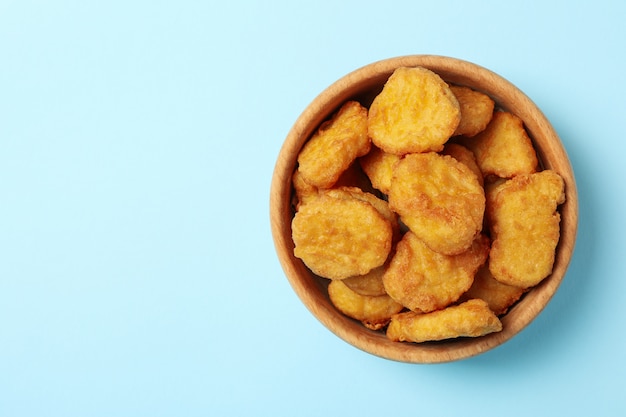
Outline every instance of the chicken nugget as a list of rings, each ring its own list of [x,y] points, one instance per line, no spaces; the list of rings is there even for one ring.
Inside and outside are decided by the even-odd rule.
[[[401,155],[414,152],[439,151],[454,132],[461,119],[460,105],[450,88],[437,74],[425,68],[419,67],[402,67],[396,69],[388,79],[381,92],[375,98],[370,107],[368,118],[368,132],[374,144],[386,152]]]
[[[487,302],[491,310],[498,316],[505,314],[512,305],[519,300],[526,291],[522,288],[512,286],[501,283],[495,279],[491,273],[487,264],[485,264],[479,269],[474,278],[474,282],[470,288],[461,298],[460,300],[481,299]]]
[[[335,198],[326,194],[321,194],[301,206],[292,220],[292,237],[295,245],[294,255],[302,260],[309,269],[319,276],[331,279],[342,279],[357,275],[362,275],[384,264],[388,257],[392,246],[393,231],[390,224],[371,203],[352,198]]]
[[[305,181],[318,188],[329,188],[336,182],[341,175],[358,157],[366,154],[370,150],[371,142],[367,133],[367,109],[354,101],[347,101],[330,120],[323,123],[311,138],[305,144],[298,157],[299,169]]]
[[[516,175],[526,174],[536,172],[538,165],[536,152],[520,118],[508,112],[496,111],[486,129],[482,132],[470,139],[464,140],[463,144],[475,153],[478,164],[484,176],[492,175],[503,178],[510,178]]]
[[[478,180],[480,185],[483,186],[484,182],[483,175],[476,161],[474,153],[470,150],[464,146],[457,143],[450,142],[445,145],[443,150],[441,153],[444,155],[449,155],[466,165],[476,176]]]
[[[350,277],[343,280],[344,284],[350,288],[353,291],[361,295],[374,296],[379,296],[387,294],[385,290],[382,278],[388,264],[384,264],[384,265],[373,269],[367,274],[358,276]]]
[[[304,180],[299,169],[296,169],[292,177],[292,183],[294,190],[293,206],[297,209],[303,204],[318,194],[318,190],[316,186],[311,185]]]
[[[481,233],[466,252],[456,255],[446,255],[433,251],[413,233],[408,231],[396,246],[396,250],[386,271],[383,276],[383,281],[386,291],[391,297],[411,310],[421,312],[428,312],[443,308],[458,300],[460,296],[468,290],[472,284],[475,273],[487,258],[489,250],[489,239]]]
[[[402,158],[399,155],[388,153],[373,145],[369,153],[359,159],[360,165],[365,173],[369,178],[373,187],[385,194],[388,194],[391,186],[394,165]]]
[[[369,203],[378,210],[381,215],[388,221],[392,228],[394,242],[400,239],[400,226],[397,214],[391,210],[387,201],[383,200],[372,194],[355,187],[342,186],[344,187],[340,187],[321,191],[324,193],[335,198],[348,199],[357,199]]]
[[[386,332],[388,339],[395,341],[402,341],[419,343],[430,341],[436,341],[462,337],[478,337],[502,330],[502,324],[498,318],[489,308],[486,302],[482,300],[470,300],[464,303],[441,310],[425,314],[410,311],[393,315]]]
[[[555,257],[555,250],[560,237],[560,215],[556,208],[565,201],[564,182],[559,174],[551,170],[545,170],[537,173],[517,176],[490,189],[488,193],[487,212],[493,242],[489,257],[489,268],[495,279],[505,284],[523,288],[529,288],[539,283],[551,273]]]
[[[470,137],[474,136],[484,130],[492,118],[495,105],[494,101],[487,95],[464,86],[451,85],[450,87],[455,96],[460,104],[461,116],[460,122],[453,135],[462,135]]]
[[[374,330],[378,330],[388,324],[391,316],[403,310],[403,306],[395,301],[387,295],[375,296],[360,295],[352,290],[341,280],[334,280],[329,284],[328,289],[329,297],[333,305],[341,312],[347,316],[360,321],[368,328]]]
[[[478,181],[475,174],[466,165],[449,156],[431,152],[427,153],[407,155],[395,165],[393,179],[388,199],[391,208],[400,215],[401,221],[433,250],[448,255],[458,254],[467,250],[477,235],[482,229],[485,204],[484,190]]]

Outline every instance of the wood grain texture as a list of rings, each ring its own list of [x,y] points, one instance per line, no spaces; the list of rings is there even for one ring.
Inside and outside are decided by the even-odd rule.
[[[291,128],[277,157],[270,190],[270,221],[276,252],[285,274],[298,297],[317,319],[337,336],[356,347],[377,356],[391,360],[412,363],[441,363],[472,357],[501,345],[525,328],[546,306],[563,280],[572,256],[576,239],[578,220],[578,197],[574,174],[566,152],[555,130],[541,111],[526,95],[505,79],[489,70],[469,62],[447,57],[428,55],[412,55],[379,61],[352,72],[331,85],[310,103]],[[566,202],[558,208],[561,214],[561,235],[552,274],[533,289],[502,319],[503,330],[480,338],[451,340],[443,342],[414,344],[389,341],[383,333],[369,330],[357,322],[339,313],[330,302],[326,289],[328,282],[313,275],[293,253],[294,246],[291,236],[291,221],[294,215],[291,205],[291,177],[296,165],[297,153],[323,120],[327,119],[345,100],[354,99],[368,106],[381,89],[392,71],[399,66],[421,66],[431,69],[448,82],[467,86],[486,93],[494,99],[498,107],[513,113],[523,120],[544,167],[557,171],[564,178],[566,190]]]

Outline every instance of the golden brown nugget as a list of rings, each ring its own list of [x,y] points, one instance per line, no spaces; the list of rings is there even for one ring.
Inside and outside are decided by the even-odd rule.
[[[502,330],[502,324],[498,318],[489,308],[486,302],[482,300],[470,300],[462,304],[426,314],[407,312],[397,314],[392,317],[386,332],[387,338],[393,341],[422,343],[421,342],[444,340],[461,337],[479,337]]]
[[[361,295],[374,296],[379,296],[387,294],[385,290],[382,278],[388,264],[383,264],[385,265],[375,268],[365,275],[356,276],[347,278],[341,281],[353,291]]]
[[[564,181],[555,171],[545,170],[537,173],[517,176],[491,189],[488,193],[487,211],[493,241],[489,257],[489,268],[495,279],[505,284],[523,288],[529,288],[539,283],[551,273],[555,257],[555,250],[560,237],[560,215],[556,208],[565,201]]]
[[[369,203],[378,210],[381,215],[388,221],[392,228],[393,236],[393,242],[399,240],[400,236],[400,226],[397,214],[391,210],[387,201],[383,200],[372,194],[364,191],[356,187],[351,187],[345,186],[321,191],[324,193],[335,198],[348,199],[357,199]]]
[[[296,169],[292,177],[292,183],[294,190],[294,205],[297,209],[303,204],[318,194],[318,188],[308,183],[303,179],[299,169]]]
[[[298,157],[299,169],[305,181],[310,184],[319,188],[329,188],[335,183],[343,172],[359,157],[368,153],[371,145],[367,132],[367,109],[354,101],[347,101],[330,120],[323,123],[309,141],[305,144]]]
[[[389,222],[370,203],[356,199],[335,198],[325,194],[321,194],[300,207],[292,221],[292,235],[295,246],[294,255],[302,260],[309,269],[319,276],[331,279],[342,279],[357,275],[363,275],[385,263],[392,247],[393,230]]]
[[[485,235],[480,235],[466,252],[456,255],[444,255],[432,250],[426,245],[412,232],[407,232],[398,244],[389,266],[383,276],[383,281],[386,291],[391,297],[411,310],[425,313],[443,308],[458,300],[460,296],[468,290],[472,284],[475,273],[487,258],[489,250],[489,240]]]
[[[396,164],[388,200],[391,208],[400,215],[401,221],[433,250],[448,255],[458,254],[467,250],[477,235],[482,230],[485,205],[484,189],[478,181],[475,174],[466,165],[449,156],[430,152],[428,153],[407,155]]]
[[[451,156],[460,162],[464,163],[476,176],[481,186],[485,185],[482,173],[476,161],[474,153],[470,150],[464,146],[457,143],[453,143],[449,142],[444,147],[442,154]]]
[[[538,161],[535,150],[520,118],[508,112],[496,111],[491,121],[485,130],[474,137],[463,142],[476,156],[477,162],[484,176],[494,175],[503,178],[510,178],[516,175],[526,174],[536,172],[538,165]]]
[[[391,186],[394,165],[402,158],[398,155],[385,152],[376,146],[372,146],[370,152],[363,157],[359,158],[359,162],[363,170],[370,180],[373,187],[385,194],[388,194]]]
[[[448,85],[434,72],[422,67],[402,67],[395,70],[371,104],[368,117],[368,132],[374,144],[386,152],[401,155],[414,152],[439,151],[454,132],[460,122],[461,114],[459,103]]]
[[[455,96],[460,104],[461,116],[460,122],[453,135],[462,135],[470,137],[474,136],[484,130],[492,118],[495,105],[494,101],[487,95],[467,87],[451,85],[450,87]]]
[[[479,299],[486,301],[492,311],[499,316],[505,314],[512,305],[519,300],[522,295],[526,292],[524,289],[508,285],[501,283],[495,279],[489,270],[488,265],[483,265],[475,275],[473,284],[467,292],[462,296],[462,300]]]
[[[334,306],[341,312],[347,316],[360,321],[368,328],[373,330],[377,330],[387,325],[392,315],[396,314],[402,310],[403,306],[386,295],[376,296],[369,296],[361,295],[353,291],[340,280],[335,280],[330,282],[328,289],[329,297]]]

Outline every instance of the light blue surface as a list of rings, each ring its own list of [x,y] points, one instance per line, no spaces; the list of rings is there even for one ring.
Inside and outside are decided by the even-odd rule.
[[[625,238],[625,139],[626,3],[617,1],[572,2],[360,1],[271,2],[149,1],[3,1],[0,9],[0,416],[233,416],[530,415],[613,416],[626,413]],[[399,55],[424,53],[463,58],[494,70],[521,88],[542,108],[560,134],[576,172],[580,198],[579,242],[568,274],[553,301],[527,329],[508,343],[474,359],[442,365],[410,365],[383,360],[360,351],[332,335],[304,308],[286,280],[275,255],[269,225],[269,185],[275,160],[287,131],[307,104],[337,78],[370,62]]]

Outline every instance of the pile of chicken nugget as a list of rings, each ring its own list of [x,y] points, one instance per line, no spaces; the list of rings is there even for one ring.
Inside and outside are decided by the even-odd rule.
[[[347,101],[323,124],[302,147],[292,179],[294,189],[292,231],[294,253],[315,275],[329,280],[328,295],[336,309],[370,329],[384,332],[389,340],[419,343],[465,337],[477,337],[502,330],[501,318],[527,292],[551,274],[560,233],[559,205],[565,201],[564,182],[558,173],[541,167],[531,140],[520,118],[496,107],[491,97],[468,87],[446,83],[437,73],[422,67],[402,67],[395,70],[368,108],[355,101]]]

